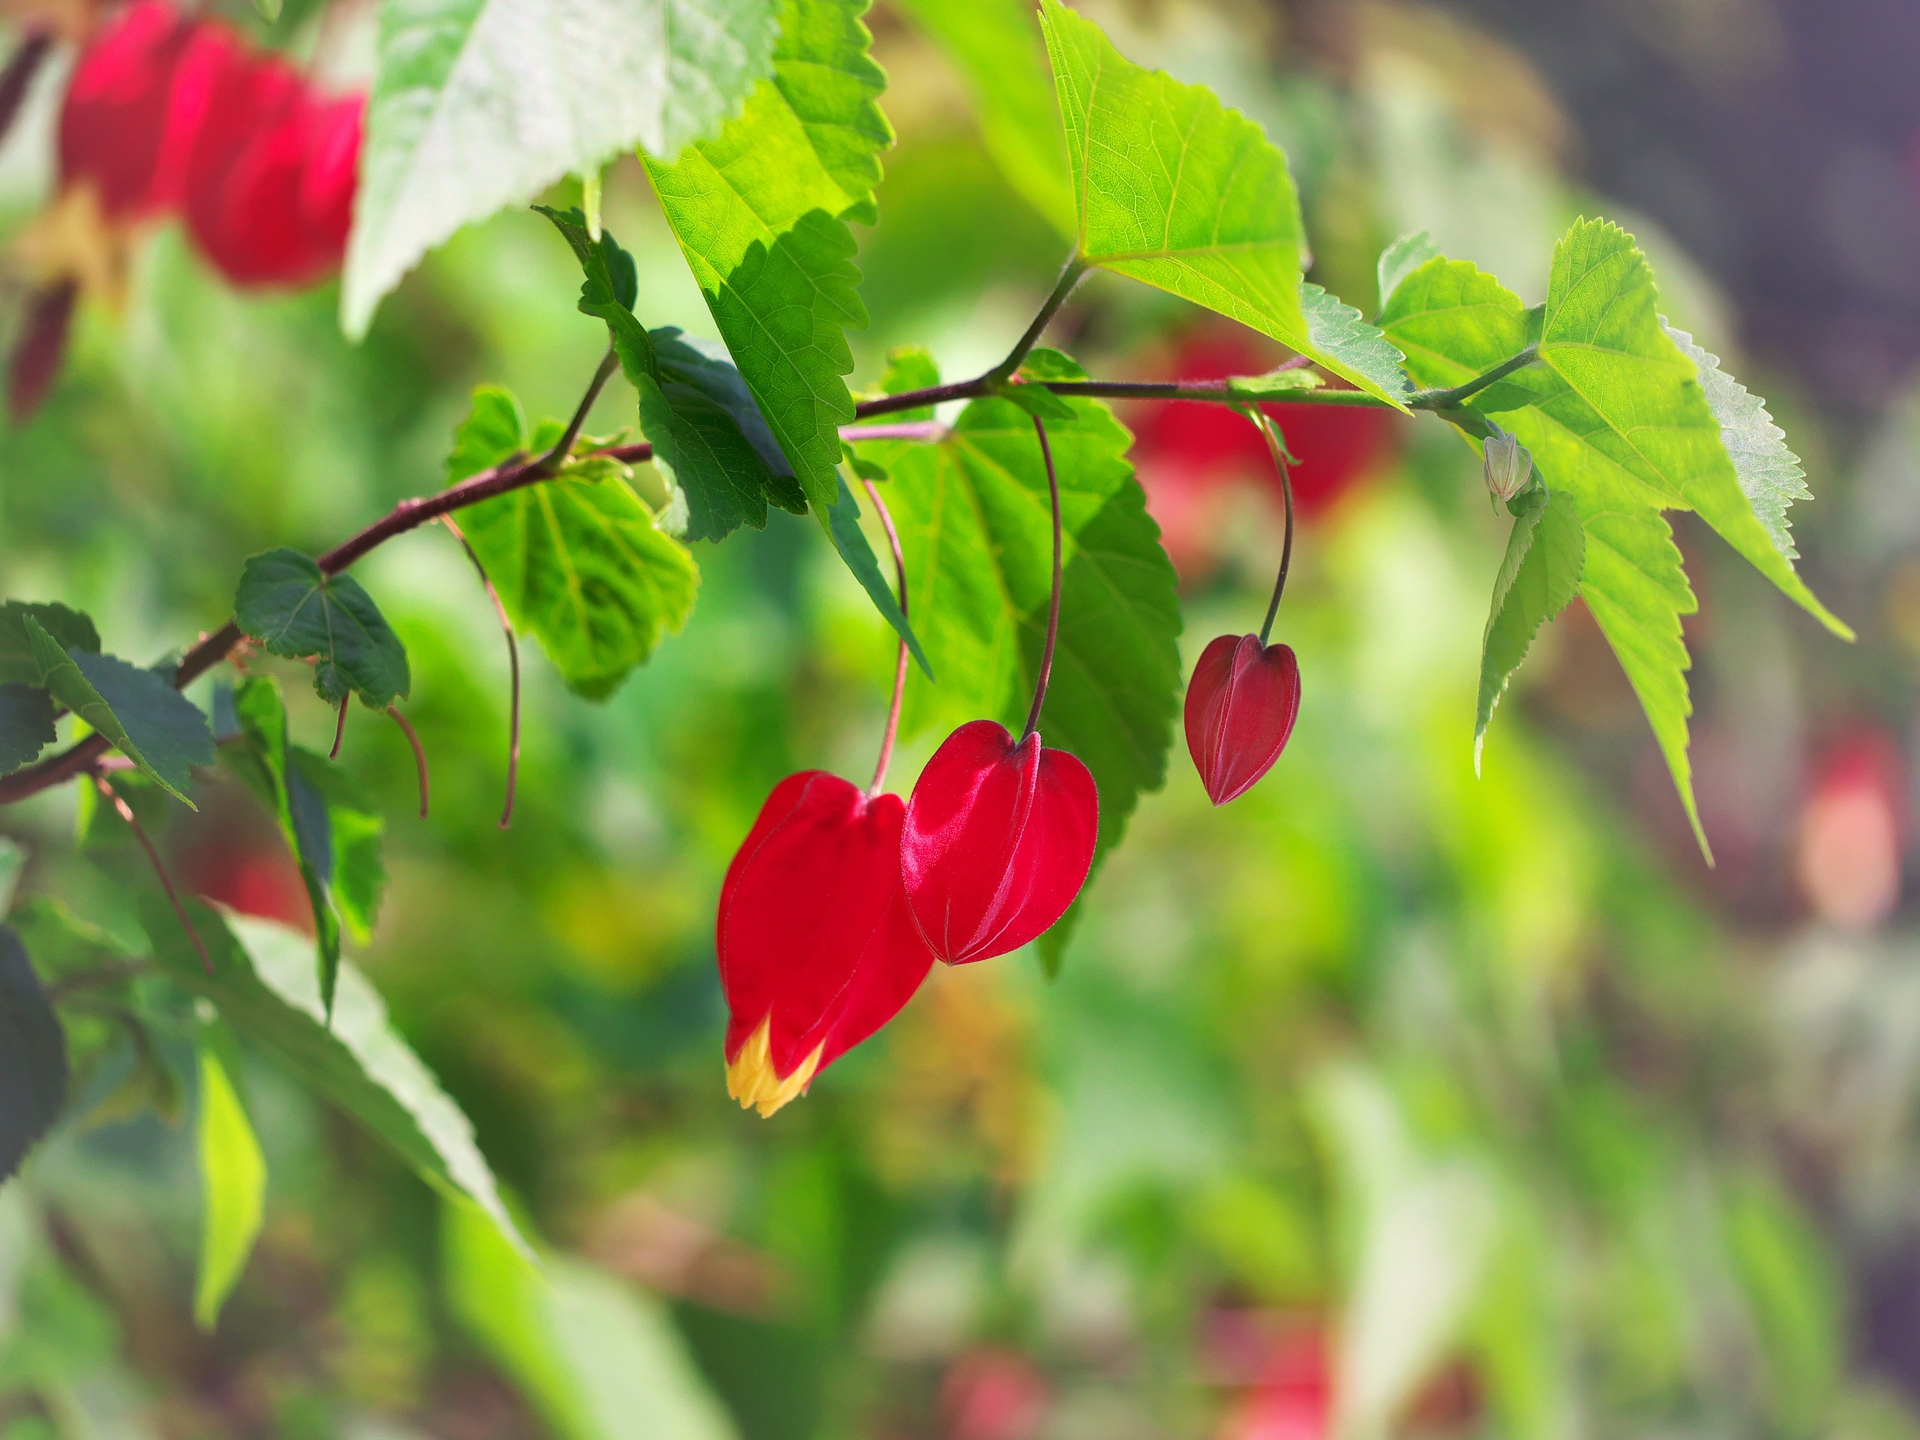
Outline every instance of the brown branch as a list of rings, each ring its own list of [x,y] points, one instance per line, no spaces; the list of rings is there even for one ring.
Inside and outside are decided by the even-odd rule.
[[[385,713],[399,726],[412,748],[416,762],[420,802],[419,814],[421,819],[427,819],[429,811],[429,778],[427,758],[422,744],[415,730],[398,709],[390,703]]]

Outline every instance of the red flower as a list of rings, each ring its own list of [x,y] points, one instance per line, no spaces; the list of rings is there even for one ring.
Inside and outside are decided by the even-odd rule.
[[[809,770],[790,776],[775,787],[729,869],[721,893],[716,931],[719,971],[731,1014],[725,1044],[730,1096],[768,1116],[806,1090],[815,1074],[884,1025],[912,997],[934,961],[907,908],[901,881],[902,801],[895,795],[868,796],[839,776]]]
[[[234,284],[300,286],[322,277],[341,263],[350,224],[363,106],[360,96],[329,102],[311,92],[297,72],[271,58],[229,71],[213,94],[187,165],[184,204],[190,233],[211,263]]]
[[[1079,892],[1089,873],[1098,831],[1098,790],[1086,766],[1069,753],[1044,748],[1035,733],[1018,742],[997,721],[979,720],[958,727],[932,756],[916,785],[907,808],[901,867],[914,919],[936,955],[951,963],[965,963],[1012,951],[1039,936],[1060,918]]]
[[[1287,645],[1262,646],[1258,635],[1218,636],[1204,649],[1188,687],[1184,710],[1185,731],[1191,757],[1215,806],[1223,805],[1250,789],[1274,764],[1291,735],[1300,705],[1300,677],[1295,653]]]

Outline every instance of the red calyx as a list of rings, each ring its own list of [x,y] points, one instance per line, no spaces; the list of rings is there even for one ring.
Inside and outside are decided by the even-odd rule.
[[[900,861],[904,806],[897,795],[868,796],[839,776],[811,770],[790,776],[775,787],[729,869],[721,893],[716,931],[719,972],[731,1014],[725,1043],[730,1095],[767,1116],[806,1090],[815,1074],[891,1020],[924,981],[934,958],[915,926],[902,889]]]
[[[1275,763],[1292,732],[1300,705],[1300,677],[1295,653],[1284,643],[1262,647],[1258,635],[1218,636],[1204,649],[1187,689],[1184,712],[1185,729],[1191,757],[1215,806],[1223,805],[1250,789]]]
[[[1098,790],[1086,766],[1067,752],[1043,748],[1036,733],[1016,743],[1006,727],[988,719],[963,724],[946,739],[925,767],[907,806],[901,868],[913,916],[934,954],[950,963],[967,963],[1012,951],[1034,939],[1056,922],[1077,896],[1090,871],[1098,830]]]

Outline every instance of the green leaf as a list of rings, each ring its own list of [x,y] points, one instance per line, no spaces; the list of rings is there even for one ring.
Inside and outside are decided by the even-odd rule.
[[[692,611],[699,573],[685,547],[657,529],[649,509],[617,473],[598,480],[569,478],[564,470],[560,477],[524,487],[465,509],[461,526],[489,574],[515,627],[535,634],[571,688],[591,699],[605,698],[651,652],[667,632],[678,630]],[[477,471],[529,446],[524,419],[513,396],[488,386],[476,390],[472,417],[458,430],[448,479],[458,482],[466,465]]]
[[[1067,402],[1040,384],[1010,384],[1000,387],[998,394],[1032,417],[1044,421],[1060,421],[1071,422],[1076,414]]]
[[[204,714],[160,675],[117,658],[78,649],[66,650],[30,615],[22,621],[40,673],[38,681],[59,702],[100,733],[171,794],[193,808],[184,791],[191,784],[191,766],[213,763],[213,739]]]
[[[1696,365],[1707,403],[1721,429],[1721,438],[1753,510],[1780,555],[1789,562],[1797,558],[1786,513],[1795,501],[1812,499],[1801,462],[1786,444],[1784,431],[1774,423],[1764,401],[1720,368],[1719,358],[1694,343],[1691,336],[1663,322],[1668,335]]]
[[[1514,518],[1503,563],[1496,577],[1491,609],[1484,637],[1475,733],[1475,765],[1478,772],[1481,748],[1492,713],[1542,623],[1556,616],[1577,595],[1585,558],[1585,539],[1580,517],[1568,499],[1556,499],[1547,489],[1536,487],[1516,497],[1508,507]]]
[[[1383,373],[1381,341],[1362,346],[1340,316],[1310,316],[1322,303],[1302,291],[1301,258],[1306,236],[1286,158],[1253,121],[1224,106],[1210,91],[1128,62],[1095,25],[1053,0],[1042,0],[1042,21],[1066,132],[1078,216],[1077,246],[1080,259],[1171,292],[1259,330],[1402,410],[1405,380]]]
[[[1422,388],[1453,388],[1488,371],[1525,349],[1529,339],[1526,312],[1517,296],[1469,262],[1446,259],[1419,246],[1429,257],[1403,272],[1388,292],[1387,269],[1391,249],[1381,257],[1383,304],[1380,322],[1389,340],[1403,352],[1406,370]]]
[[[223,1020],[282,1064],[294,1078],[339,1106],[443,1193],[476,1202],[515,1246],[525,1246],[499,1198],[493,1175],[475,1144],[470,1123],[392,1026],[377,991],[350,962],[342,962],[331,1024],[323,1007],[307,936],[275,922],[221,913],[189,901],[189,916],[214,965],[210,976],[172,910],[160,896],[146,896],[140,913],[158,967],[184,990],[213,1002]]]
[[[1034,8],[1022,0],[898,0],[901,9],[942,47],[961,72],[986,149],[1016,191],[1066,237],[1077,231],[1074,195],[1054,92],[1043,62],[1044,51],[1034,24]]]
[[[833,541],[849,568],[882,615],[903,639],[930,682],[934,679],[934,672],[907,617],[900,611],[895,593],[882,573],[877,559],[866,536],[859,526],[860,510],[843,478],[839,484],[839,497],[828,518]]]
[[[326,576],[312,558],[287,547],[252,556],[246,563],[235,599],[235,616],[242,630],[270,653],[288,658],[317,660],[313,688],[326,703],[337,706],[352,692],[373,708],[381,711],[410,692],[410,672],[405,649],[367,592],[352,576]]]
[[[1696,365],[1676,344],[1657,313],[1657,295],[1648,264],[1630,236],[1608,221],[1578,221],[1557,246],[1540,340],[1541,365],[1524,369],[1474,398],[1475,407],[1490,415],[1526,406],[1526,418],[1508,426],[1539,456],[1530,433],[1553,427],[1579,439],[1590,471],[1610,471],[1608,484],[1638,492],[1641,504],[1694,510],[1756,568],[1835,633],[1850,639],[1852,632],[1812,595],[1769,535],[1744,489],[1721,435],[1721,421],[1709,407]],[[1561,477],[1557,486],[1578,490],[1579,477]]]
[[[916,678],[908,687],[903,723],[911,734],[950,726],[985,715],[1018,729],[1031,702],[1051,591],[1052,533],[1046,474],[1031,417],[1003,398],[973,401],[943,443],[876,442],[871,446],[894,475],[889,501],[907,560],[909,593],[929,656],[942,679],[938,688]],[[1178,701],[1180,614],[1174,573],[1126,457],[1132,437],[1102,404],[1075,397],[1073,422],[1047,425],[1060,489],[1064,537],[1062,606],[1056,659],[1040,726],[1045,744],[1076,754],[1091,769],[1100,793],[1100,855],[1119,840],[1140,794],[1162,784]],[[1081,372],[1050,352],[1036,352],[1030,372],[1041,378],[1070,378]]]
[[[1231,392],[1249,401],[1282,400],[1293,398],[1304,392],[1320,388],[1324,382],[1311,370],[1296,366],[1292,368],[1277,369],[1260,375],[1230,377],[1226,383]]]
[[[50,695],[45,690],[22,683],[0,684],[0,774],[10,773],[35,760],[44,748],[56,740],[54,707]]]
[[[637,145],[668,158],[733,115],[767,71],[775,40],[776,0],[398,0],[380,7],[378,72],[368,104],[359,189],[341,296],[342,324],[352,337],[363,334],[378,302],[422,256],[466,224],[533,197],[568,174],[582,173]]]
[[[0,605],[0,684],[40,684],[40,669],[27,635],[25,620],[31,616],[64,650],[76,649],[97,654],[101,649],[101,642],[91,618],[57,603],[38,603],[9,601]]]
[[[1313,283],[1302,283],[1301,304],[1310,342],[1306,352],[1318,358],[1320,362],[1355,380],[1363,389],[1392,398],[1412,393],[1401,363],[1404,357],[1379,328],[1367,322],[1358,311]]]
[[[838,498],[839,427],[855,417],[844,378],[854,363],[844,331],[867,325],[848,220],[873,221],[880,151],[892,143],[892,132],[875,101],[886,79],[869,55],[863,0],[787,0],[772,72],[717,138],[694,144],[673,164],[657,153],[646,159],[652,183],[734,362],[814,511],[824,525]]]
[[[241,743],[222,752],[226,760],[273,810],[303,879],[314,921],[321,994],[331,1006],[340,953],[339,926],[344,918],[361,944],[367,941],[386,877],[380,851],[384,821],[341,770],[322,756],[292,745],[278,680],[256,675],[245,680],[232,697]]]
[[[536,1270],[466,1204],[448,1204],[443,1211],[443,1250],[448,1300],[454,1314],[563,1440],[618,1440],[641,1433],[653,1440],[733,1440],[734,1428],[691,1359],[666,1307],[649,1295],[568,1257],[548,1257]]]
[[[65,1035],[18,935],[12,928],[0,925],[0,1183],[16,1173],[26,1154],[54,1123],[65,1103],[68,1075]]]
[[[202,1187],[203,1229],[195,1307],[195,1321],[204,1331],[213,1331],[225,1302],[244,1270],[261,1226],[267,1171],[259,1144],[227,1063],[212,1044],[202,1042],[199,1048],[199,1100],[196,1135]]]
[[[1387,246],[1378,259],[1376,270],[1381,312],[1385,312],[1403,280],[1441,253],[1428,232],[1421,231],[1400,237]]]
[[[18,883],[26,867],[28,856],[26,848],[12,838],[0,836],[0,919],[5,919],[11,908]]]

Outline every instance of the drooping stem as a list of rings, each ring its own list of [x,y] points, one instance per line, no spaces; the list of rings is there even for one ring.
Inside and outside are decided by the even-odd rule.
[[[394,704],[390,704],[385,712],[400,728],[411,746],[416,762],[418,785],[420,797],[419,818],[427,819],[429,811],[429,778],[427,758],[422,744],[414,729]]]
[[[328,755],[329,760],[337,759],[342,746],[347,719],[348,709],[351,698],[350,694],[342,698],[339,706],[336,733]]]
[[[1281,482],[1285,514],[1285,525],[1282,555],[1274,589],[1259,635],[1259,642],[1263,648],[1268,644],[1287,581],[1295,530],[1295,507],[1291,484],[1288,452],[1271,418],[1256,408],[1245,412],[1260,431],[1267,444],[1270,456]]]
[[[1056,649],[1062,586],[1063,530],[1057,475],[1044,424],[1037,415],[1033,419],[1048,479],[1053,535],[1052,577],[1047,630],[1036,681],[1035,693],[1021,741],[1035,734],[1038,729]]]
[[[101,797],[108,801],[128,826],[142,849],[182,927],[198,953],[208,976],[215,974],[209,953],[191,922],[157,850],[129,804],[113,787],[103,774],[92,772],[91,777]]]
[[[462,545],[495,609],[507,646],[510,662],[510,739],[505,802],[499,828],[506,829],[510,825],[516,796],[521,734],[521,685],[520,662],[516,637],[503,603],[482,562],[459,526],[449,515],[441,515],[440,520]]]
[[[1047,326],[1086,272],[1087,266],[1077,252],[1070,255],[1053,290],[1027,329],[1005,359],[982,377],[991,388],[1009,379],[1038,342]]]
[[[867,793],[870,799],[881,794],[895,745],[909,666],[909,646],[902,638],[898,645],[895,677],[888,716],[873,781]],[[896,528],[889,510],[873,480],[863,480],[864,487],[877,512],[888,540],[895,566],[899,607],[903,620],[908,614],[908,591],[903,552]]]

